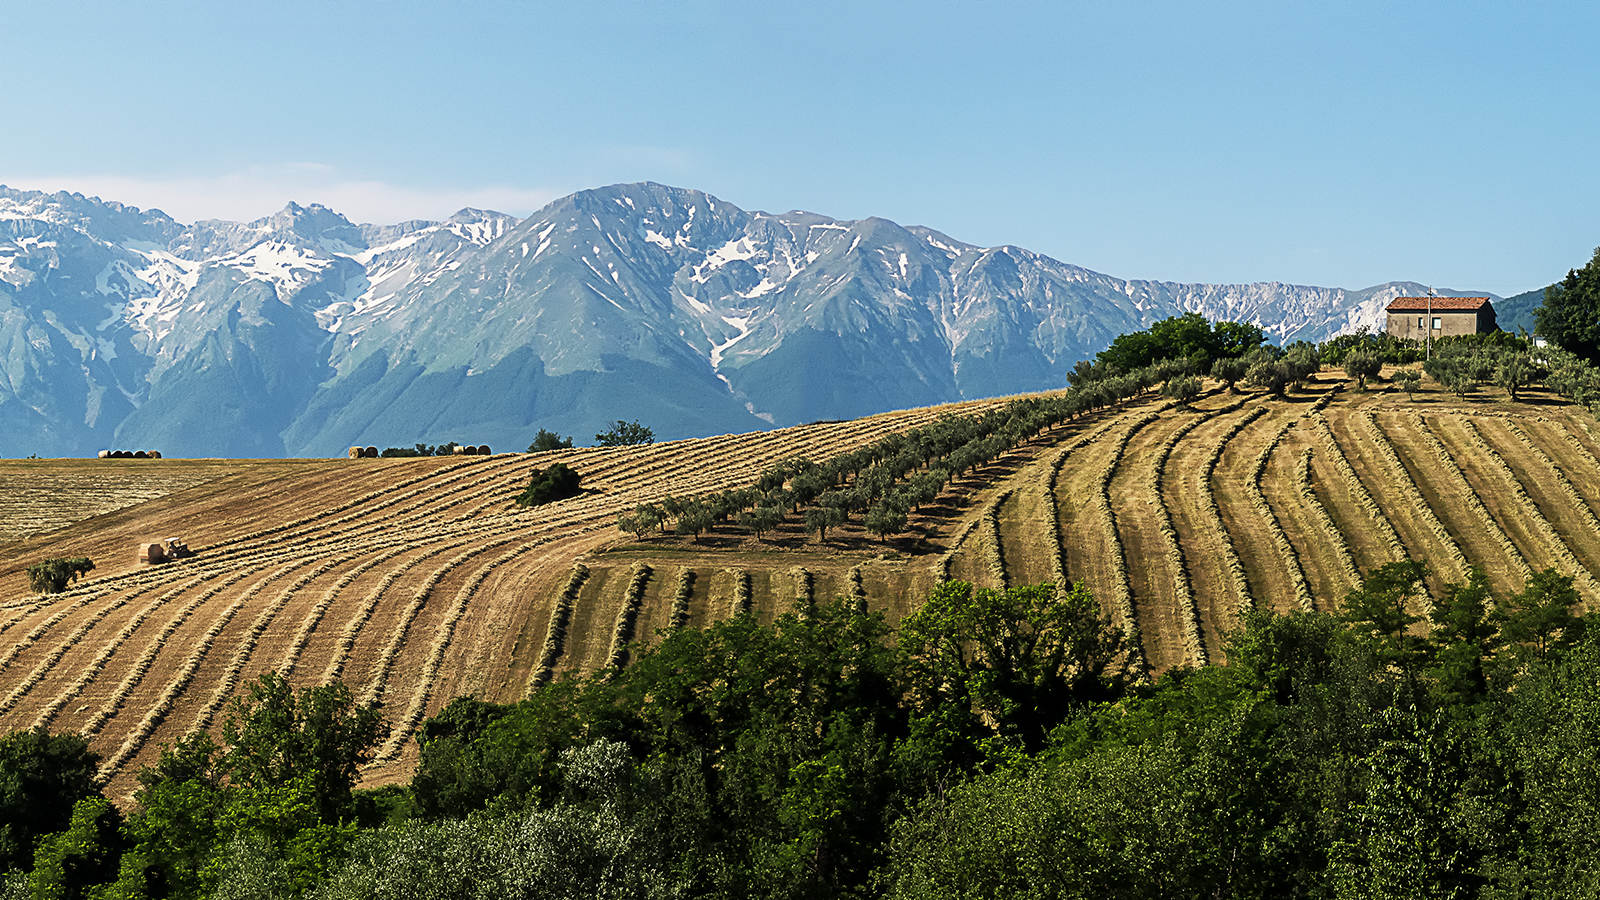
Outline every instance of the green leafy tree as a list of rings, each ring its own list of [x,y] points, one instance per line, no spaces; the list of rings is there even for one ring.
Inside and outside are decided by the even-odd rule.
[[[759,541],[763,535],[775,529],[782,522],[782,515],[775,507],[765,506],[761,506],[741,513],[738,520],[740,526],[748,529],[754,533]]]
[[[72,809],[70,822],[66,830],[46,837],[41,841],[35,855],[32,876],[32,896],[38,900],[76,900],[104,895],[94,888],[116,882],[125,841],[121,831],[123,818],[116,808],[101,796],[80,799]]]
[[[1115,696],[1132,674],[1122,631],[1116,629],[1081,582],[1064,591],[1049,583],[996,590],[954,580],[936,587],[919,610],[901,622],[900,645],[908,660],[909,699],[919,714],[949,721],[954,734],[975,738],[988,731],[1013,737],[1032,749],[1041,746],[1046,732],[1077,706]]]
[[[1274,397],[1282,397],[1292,379],[1292,370],[1288,363],[1282,360],[1254,362],[1250,367],[1245,378],[1247,384],[1267,389]]]
[[[1493,653],[1492,639],[1495,629],[1488,614],[1495,603],[1483,567],[1477,566],[1470,571],[1466,584],[1448,584],[1429,612],[1432,629],[1429,636],[1432,660],[1426,672],[1434,681],[1436,689],[1450,706],[1465,706],[1482,701],[1488,692],[1487,664]]]
[[[605,447],[644,445],[654,443],[655,438],[652,430],[636,421],[627,422],[618,419],[612,428],[595,436],[596,446]]]
[[[0,736],[0,872],[27,868],[33,861],[37,843],[41,836],[67,829],[77,801],[98,796],[96,782],[100,757],[89,749],[87,740],[76,734],[51,734],[41,727]]]
[[[537,506],[577,496],[581,493],[581,475],[564,464],[557,462],[543,469],[536,469],[531,473],[529,486],[514,500],[519,507]]]
[[[1369,647],[1380,664],[1410,670],[1420,664],[1426,649],[1423,637],[1411,634],[1411,627],[1423,617],[1411,611],[1426,606],[1426,564],[1416,560],[1403,560],[1389,563],[1367,573],[1360,586],[1346,595],[1339,608],[1338,616]]]
[[[541,428],[528,448],[529,453],[545,452],[562,449],[567,449],[573,446],[572,437],[564,437]]]
[[[1229,394],[1236,393],[1236,384],[1245,377],[1249,369],[1249,364],[1241,357],[1224,357],[1215,361],[1212,366],[1210,372],[1211,377],[1224,383]]]
[[[69,582],[74,582],[81,576],[95,569],[94,563],[86,557],[75,558],[50,558],[26,568],[31,588],[38,593],[59,593],[65,590]]]
[[[1504,355],[1494,371],[1494,383],[1508,392],[1510,399],[1514,402],[1518,400],[1518,392],[1532,384],[1536,370],[1525,353],[1513,353]]]
[[[1587,621],[1572,612],[1582,601],[1573,584],[1574,578],[1550,568],[1534,574],[1518,594],[1496,601],[1488,617],[1498,633],[1501,649],[1499,655],[1513,672],[1532,663],[1547,664],[1573,648],[1585,637]]]
[[[1167,380],[1162,389],[1162,395],[1174,400],[1182,406],[1187,406],[1200,394],[1201,386],[1199,379],[1192,376],[1178,376]]]
[[[232,699],[222,730],[228,748],[220,763],[221,770],[235,787],[305,787],[323,821],[335,822],[348,810],[358,767],[370,758],[374,744],[386,728],[377,706],[358,705],[342,682],[296,691],[280,674],[268,673],[249,686],[245,696]]]
[[[833,505],[816,505],[807,509],[805,513],[805,526],[807,535],[816,534],[819,541],[825,542],[827,529],[840,526],[844,523],[846,517],[844,509]]]
[[[1343,362],[1343,368],[1348,375],[1357,380],[1357,391],[1365,391],[1367,379],[1377,377],[1381,371],[1383,361],[1381,357],[1374,353],[1356,352],[1345,356]]]
[[[1409,399],[1414,399],[1414,394],[1420,387],[1421,375],[1416,369],[1402,369],[1394,373],[1393,378],[1394,383],[1407,393]]]
[[[1557,346],[1594,363],[1600,363],[1600,248],[1596,248],[1590,261],[1580,269],[1570,270],[1565,279],[1545,289],[1543,305],[1533,312],[1538,332]]]

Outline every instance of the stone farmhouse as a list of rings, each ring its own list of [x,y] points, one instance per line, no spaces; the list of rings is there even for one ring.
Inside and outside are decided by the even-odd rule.
[[[1493,332],[1497,330],[1495,312],[1488,297],[1398,297],[1387,306],[1386,332],[1400,338],[1421,340],[1427,337],[1436,337]]]

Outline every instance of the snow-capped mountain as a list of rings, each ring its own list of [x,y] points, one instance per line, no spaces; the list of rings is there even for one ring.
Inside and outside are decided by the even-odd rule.
[[[467,208],[446,221],[357,226],[322,205],[296,206],[255,222],[177,223],[163,214],[76,195],[0,190],[0,455],[88,453],[103,447],[157,448],[169,455],[326,455],[353,444],[403,445],[454,439],[517,449],[541,426],[585,440],[614,419],[640,419],[664,438],[742,430],[1060,386],[1067,370],[1119,334],[1181,312],[1255,322],[1279,339],[1320,338],[1380,322],[1386,301],[1420,287],[1398,282],[1358,291],[1277,284],[1205,285],[1120,280],[1014,247],[979,248],[925,228],[874,218],[845,222],[806,212],[750,213],[703,193],[646,183],[579,191],[524,219]]]

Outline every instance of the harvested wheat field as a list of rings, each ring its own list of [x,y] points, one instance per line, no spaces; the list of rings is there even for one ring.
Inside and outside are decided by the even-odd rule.
[[[1323,378],[1284,398],[1211,390],[1187,408],[1147,397],[1056,426],[954,480],[887,543],[867,535],[857,521],[809,538],[795,516],[759,538],[724,524],[696,538],[620,533],[615,519],[640,503],[746,486],[777,462],[801,455],[818,461],[945,416],[975,413],[1004,404],[1001,399],[756,433],[606,450],[395,460],[144,461],[60,460],[0,461],[0,486],[32,478],[26,500],[7,491],[9,528],[101,512],[67,527],[0,545],[0,727],[84,731],[104,758],[109,795],[124,799],[161,747],[196,729],[216,728],[240,686],[273,670],[304,686],[342,679],[360,699],[381,701],[394,728],[361,778],[369,786],[407,778],[415,762],[414,728],[458,694],[513,701],[548,678],[625,662],[627,639],[648,642],[663,628],[701,625],[747,610],[764,621],[809,600],[854,596],[897,621],[945,577],[994,586],[1083,580],[1116,623],[1136,636],[1152,672],[1221,659],[1224,637],[1247,609],[1330,609],[1366,570],[1408,556],[1429,561],[1435,586],[1483,565],[1496,591],[1516,589],[1529,572],[1552,566],[1572,574],[1587,603],[1600,598],[1600,442],[1589,414],[1535,390],[1517,404],[1488,393],[1466,401],[1436,391],[1351,393],[1342,380]],[[583,474],[583,496],[524,511],[511,504],[535,469],[560,461]],[[91,578],[47,599],[30,595],[22,567],[49,556],[87,556],[98,564]],[[183,537],[198,555],[155,567],[135,562],[137,544],[171,536]],[[97,485],[113,467],[118,480],[98,506],[51,496],[50,485]]]

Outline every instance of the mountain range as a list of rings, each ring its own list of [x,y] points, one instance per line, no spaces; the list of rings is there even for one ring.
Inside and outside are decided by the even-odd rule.
[[[539,428],[575,436],[579,445],[617,419],[640,420],[662,439],[735,432],[1061,386],[1072,365],[1102,349],[1117,335],[1183,312],[1257,323],[1277,340],[1318,339],[1381,323],[1384,304],[1425,287],[1398,281],[1360,290],[1264,283],[1223,285],[1121,280],[1013,246],[975,247],[928,228],[879,219],[839,220],[808,212],[752,213],[700,191],[643,183],[580,191],[525,218],[468,208],[444,220],[360,226],[322,205],[291,205],[249,224],[210,220],[184,225],[162,213],[75,194],[0,189],[0,455],[82,455],[106,448],[158,449],[168,456],[324,456],[353,445],[402,446],[451,440],[521,450]]]

